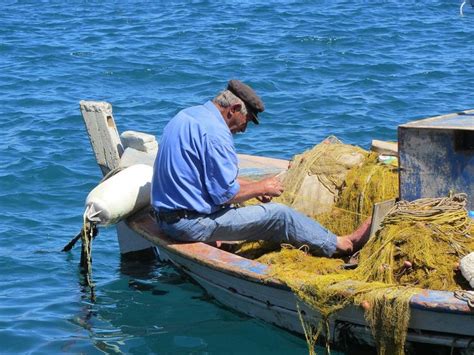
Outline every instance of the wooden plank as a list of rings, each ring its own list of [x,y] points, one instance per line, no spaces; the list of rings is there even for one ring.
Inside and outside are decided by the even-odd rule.
[[[291,290],[283,288],[275,288],[274,284],[263,282],[258,283],[235,274],[225,272],[224,268],[210,268],[182,255],[173,253],[168,254],[174,265],[185,272],[200,284],[212,295],[222,303],[251,316],[256,317],[293,331],[302,332],[300,326],[296,308],[296,298]],[[459,312],[458,308],[453,305],[459,301],[447,292],[426,292],[415,296],[420,302],[412,305],[412,315],[410,321],[410,328],[416,330],[414,335],[424,332],[438,332],[436,338],[423,340],[428,343],[432,343],[440,337],[445,337],[452,342],[454,337],[459,338],[474,335],[474,330],[470,325],[474,319],[474,313],[469,311]],[[333,319],[338,322],[343,322],[366,327],[362,307],[350,306],[338,312]],[[306,315],[316,320],[322,316],[301,302],[300,304]],[[238,304],[244,300],[250,301],[246,304]],[[426,296],[430,301],[426,304]],[[447,304],[450,311],[446,311]],[[429,294],[434,297],[427,296]],[[370,333],[366,334],[370,337]]]
[[[104,175],[119,166],[120,158],[123,152],[123,147],[112,114],[112,105],[106,102],[90,101],[80,101],[80,108],[95,156],[98,164],[103,174]]]
[[[284,171],[282,170],[287,170],[289,162],[288,160],[273,158],[257,156],[250,155],[244,154],[238,154],[239,164],[239,168],[243,169],[248,168],[252,168],[257,169],[259,168],[264,170],[273,168],[274,169]]]
[[[378,140],[372,140],[371,146],[371,150],[378,153],[386,155],[394,156],[398,156],[398,143],[396,142],[390,142]]]
[[[242,154],[238,154],[239,164],[239,175],[251,179],[256,180],[261,179],[265,177],[277,175],[282,174],[286,172],[288,168],[289,161],[281,159],[271,158]]]
[[[380,228],[380,226],[383,219],[389,211],[395,204],[395,199],[391,199],[383,202],[376,203],[373,207],[372,220],[370,234],[371,238]]]

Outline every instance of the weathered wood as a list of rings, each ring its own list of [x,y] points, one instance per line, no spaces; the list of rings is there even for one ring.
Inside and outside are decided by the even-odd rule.
[[[112,105],[106,102],[88,101],[80,101],[80,107],[93,150],[98,164],[101,170],[104,175],[115,168],[119,166],[120,158],[123,152],[123,148],[112,114]]]
[[[289,160],[257,156],[244,154],[238,154],[239,164],[239,168],[242,169],[250,168],[255,169],[274,169],[279,171],[283,171],[288,169]]]
[[[398,156],[398,144],[395,142],[391,142],[376,140],[372,140],[371,149],[373,151],[381,154],[393,156]]]
[[[391,208],[395,205],[395,199],[391,199],[383,202],[381,202],[374,204],[372,218],[371,228],[370,232],[370,236],[373,236],[380,228],[381,223],[383,219],[387,214]]]
[[[90,101],[80,101],[80,108],[95,156],[103,175],[120,166],[120,159],[124,150],[112,113],[112,105],[106,102]],[[145,249],[154,248],[153,244],[143,238],[128,227],[125,222],[121,221],[116,225],[119,244],[121,254],[125,254]]]

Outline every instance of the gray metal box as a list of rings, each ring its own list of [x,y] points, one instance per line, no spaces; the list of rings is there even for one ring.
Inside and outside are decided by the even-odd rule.
[[[462,112],[434,117],[403,124],[398,127],[399,156],[400,170],[400,198],[406,200],[412,200],[425,197],[441,197],[446,196],[451,192],[463,192],[468,194],[468,209],[474,210],[474,109]]]

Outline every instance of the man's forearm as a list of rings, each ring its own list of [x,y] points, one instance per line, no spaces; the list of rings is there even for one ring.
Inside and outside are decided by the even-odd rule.
[[[276,177],[272,177],[257,181],[252,181],[244,179],[239,178],[240,190],[228,203],[240,203],[255,197],[265,197],[265,201],[261,200],[262,202],[266,202],[270,201],[272,197],[280,196],[283,191],[283,187],[281,181]]]
[[[261,182],[252,182],[248,180],[241,181],[239,177],[239,181],[240,187],[239,192],[228,202],[232,204],[240,203],[264,194],[263,187]]]
[[[238,177],[237,179],[240,185],[241,186],[254,183],[257,181],[253,180],[252,180],[248,178],[242,177]]]

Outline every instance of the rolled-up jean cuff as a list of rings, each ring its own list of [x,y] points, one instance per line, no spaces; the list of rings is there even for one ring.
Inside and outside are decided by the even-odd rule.
[[[335,253],[337,246],[337,236],[331,232],[329,231],[328,231],[325,237],[326,240],[322,243],[319,246],[323,255],[330,257]]]

